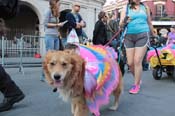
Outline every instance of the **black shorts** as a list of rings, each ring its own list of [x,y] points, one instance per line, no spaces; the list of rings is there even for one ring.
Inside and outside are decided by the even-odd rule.
[[[145,33],[133,34],[126,34],[124,41],[124,44],[126,48],[132,48],[141,47],[148,46],[148,48],[150,44],[149,39],[149,33],[147,32],[143,32]]]

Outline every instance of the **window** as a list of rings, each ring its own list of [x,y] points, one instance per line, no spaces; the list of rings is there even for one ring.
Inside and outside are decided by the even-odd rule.
[[[156,15],[161,17],[166,16],[166,11],[165,6],[161,4],[157,4],[156,7]]]

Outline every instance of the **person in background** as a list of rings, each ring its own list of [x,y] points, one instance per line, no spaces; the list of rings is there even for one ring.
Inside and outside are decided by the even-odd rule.
[[[159,33],[158,32],[159,41],[161,44],[159,45],[166,45],[168,38],[168,33],[169,33],[168,29],[164,28],[162,28],[158,31]]]
[[[129,16],[128,20],[126,36],[125,37],[124,42],[126,50],[127,61],[129,68],[131,72],[134,77],[134,83],[129,91],[130,94],[137,94],[140,90],[142,70],[142,62],[146,52],[149,45],[149,33],[151,32],[152,36],[154,34],[153,29],[152,23],[151,22],[150,9],[139,0],[129,0],[129,2],[127,6],[122,9],[121,15],[120,26],[123,27],[124,23],[124,19]]]
[[[166,45],[168,38],[168,34],[161,34],[160,37],[160,41],[162,46]]]
[[[84,21],[79,13],[80,11],[80,7],[81,7],[79,3],[77,2],[76,1],[73,5],[72,10],[71,12],[67,14],[66,19],[68,22],[69,33],[72,29],[75,29],[80,42],[81,43],[83,43],[83,31],[82,29],[86,27],[86,25],[85,21]]]
[[[59,34],[58,29],[63,26],[63,23],[59,23],[60,7],[60,0],[50,0],[49,2],[50,8],[47,12],[45,16],[44,22],[45,28],[45,41],[46,51],[51,50],[59,50],[60,48],[60,42],[61,42],[59,38]],[[44,81],[44,74],[42,71],[41,81]]]
[[[166,44],[175,44],[175,26],[173,24],[170,29],[170,32],[168,34],[168,39]]]
[[[95,25],[93,33],[93,40],[92,40],[94,45],[105,45],[107,42],[107,18],[108,20],[106,13],[103,11],[101,11],[98,15],[98,20]]]
[[[25,96],[21,89],[19,88],[11,78],[9,74],[5,71],[3,67],[0,64],[0,90],[4,96],[4,99],[2,103],[0,103],[0,112],[7,111],[11,109],[15,103],[19,102],[24,99]],[[1,37],[6,33],[6,29],[4,20],[2,19],[0,19],[0,37]]]
[[[109,41],[115,34],[118,30],[118,26],[119,27],[117,20],[116,22],[117,19],[115,14],[113,13],[109,13],[108,15],[107,30],[107,40]],[[119,38],[117,36],[112,42],[110,45],[112,47],[117,51],[117,43],[119,42]]]
[[[125,72],[124,66],[125,67],[126,62],[125,58],[126,58],[124,54],[125,53],[124,51],[124,47],[122,43],[122,46],[120,46],[120,34],[119,35],[114,38],[116,39],[112,39],[114,40],[108,45],[112,47],[113,47],[118,54],[118,58],[121,58],[120,59],[120,61],[118,62],[122,73],[123,76]],[[112,13],[108,13],[107,29],[107,41],[110,41],[114,35],[118,32],[119,28],[119,25],[117,21],[117,16],[113,11]],[[119,48],[119,47],[122,47],[120,49]],[[117,60],[118,61],[119,59],[117,59]],[[120,50],[120,52],[118,51]]]

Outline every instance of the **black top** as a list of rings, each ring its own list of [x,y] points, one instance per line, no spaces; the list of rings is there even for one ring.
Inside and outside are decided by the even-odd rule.
[[[82,34],[82,28],[80,29],[76,29],[76,22],[77,22],[75,17],[73,13],[71,12],[66,15],[66,20],[68,20],[68,27],[70,32],[73,27],[76,31],[78,36],[81,36]],[[80,14],[74,14],[78,16],[78,22],[81,22],[82,20],[82,16],[81,18]]]
[[[101,45],[99,44],[104,45],[107,43],[107,29],[105,24],[100,20],[98,20],[95,25],[95,28],[93,34],[93,44],[96,45]]]
[[[0,18],[6,19],[10,19],[14,17],[17,13],[18,9],[18,0],[0,0]]]

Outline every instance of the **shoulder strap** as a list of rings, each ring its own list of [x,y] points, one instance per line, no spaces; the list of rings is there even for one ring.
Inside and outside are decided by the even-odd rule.
[[[141,4],[145,9],[146,14],[148,15],[148,9],[146,5],[145,7],[145,4],[141,2]]]
[[[126,23],[126,17],[128,17],[129,9],[129,2],[126,7],[126,11],[125,14],[126,12],[125,16],[124,21]],[[125,23],[126,28],[127,26]]]
[[[127,16],[129,12],[128,8],[129,10],[129,4],[128,2],[126,9],[126,16]]]

